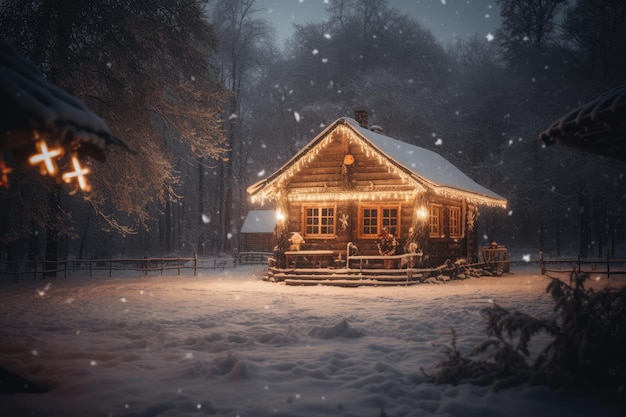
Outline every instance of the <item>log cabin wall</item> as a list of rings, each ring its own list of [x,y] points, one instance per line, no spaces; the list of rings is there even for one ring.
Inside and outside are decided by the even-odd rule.
[[[332,142],[327,145],[322,155],[312,160],[295,175],[285,187],[288,194],[295,194],[314,189],[319,191],[320,196],[316,201],[306,202],[292,201],[287,204],[288,223],[287,227],[288,233],[297,231],[304,236],[306,242],[303,249],[329,249],[345,253],[348,241],[356,244],[361,255],[379,255],[374,236],[363,238],[359,230],[359,223],[362,207],[393,207],[398,209],[399,223],[396,227],[396,237],[399,242],[398,254],[409,235],[409,230],[412,225],[414,213],[413,203],[414,186],[405,182],[399,177],[389,172],[388,168],[376,157],[368,154],[360,145],[352,143],[339,129],[332,133]],[[334,209],[334,235],[330,237],[311,236],[307,234],[305,219],[305,210],[312,207],[328,207]],[[368,198],[349,200],[336,198],[338,194],[360,192],[364,195],[381,189],[394,190],[392,198],[372,200]],[[348,165],[344,164],[346,155],[352,155],[353,163]],[[345,229],[341,219],[346,220]]]
[[[429,211],[432,213],[434,206],[439,208],[441,216],[439,233],[433,233],[432,218],[428,221],[426,237],[423,244],[424,252],[428,256],[430,266],[442,265],[446,260],[454,261],[460,258],[464,258],[469,262],[473,262],[477,259],[478,247],[478,236],[474,220],[478,214],[476,206],[459,199],[445,198],[430,194],[428,200]]]
[[[284,225],[287,239],[293,231],[300,233],[306,241],[302,250],[332,250],[344,257],[348,242],[356,243],[360,255],[378,255],[376,237],[383,223],[378,218],[377,233],[364,234],[364,220],[366,210],[397,209],[396,237],[399,243],[397,253],[402,253],[409,237],[411,227],[416,227],[419,246],[428,258],[427,266],[439,266],[448,259],[452,261],[465,257],[470,263],[478,259],[478,237],[475,225],[477,206],[464,200],[440,196],[431,191],[424,191],[388,158],[382,156],[367,144],[358,140],[341,124],[317,144],[318,148],[311,148],[288,177],[280,183],[280,194],[277,200],[278,208],[286,214],[287,220]],[[418,220],[417,210],[424,210],[427,214]],[[433,210],[439,210],[437,216],[433,216]],[[433,225],[433,218],[437,219],[438,224]]]
[[[242,233],[244,241],[243,250],[246,251],[251,251],[272,252],[274,247],[274,243],[273,241],[274,237],[272,233]]]

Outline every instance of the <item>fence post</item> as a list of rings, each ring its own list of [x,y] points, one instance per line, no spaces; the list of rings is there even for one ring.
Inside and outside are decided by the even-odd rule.
[[[607,250],[607,280],[610,280],[610,250]]]
[[[36,281],[37,273],[37,258],[35,258],[34,265],[34,281]]]
[[[197,265],[198,257],[196,252],[194,255],[194,268],[193,266],[194,272],[194,276],[197,276]]]
[[[89,276],[92,277],[92,259],[89,259]]]
[[[581,272],[581,261],[580,256],[579,254],[577,258],[578,266],[578,274],[582,273]]]
[[[181,271],[181,262],[180,253],[178,256],[177,266],[178,268],[178,274],[180,277]]]
[[[545,269],[545,265],[543,255],[543,251],[540,251],[539,256],[540,270],[542,275],[545,275],[546,270]]]
[[[161,268],[160,273],[161,277],[163,275],[164,263],[163,257],[161,255],[160,260]]]
[[[112,269],[113,259],[110,259],[109,262],[109,277],[113,276],[112,275]]]

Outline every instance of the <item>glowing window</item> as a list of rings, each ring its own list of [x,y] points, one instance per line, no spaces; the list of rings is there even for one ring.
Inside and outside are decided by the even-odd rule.
[[[436,238],[443,237],[443,206],[439,204],[432,204],[430,212],[429,229],[429,237]]]
[[[450,215],[450,237],[457,238],[461,236],[461,211],[460,207],[449,207]]]
[[[304,210],[305,214],[304,218],[305,226],[304,228],[306,236],[318,236],[323,237],[334,236],[335,232],[335,207],[305,207]]]
[[[400,212],[399,206],[367,206],[362,206],[359,211],[360,217],[360,221],[359,236],[363,238],[369,238],[377,237],[381,232],[384,226],[398,237],[399,232]]]

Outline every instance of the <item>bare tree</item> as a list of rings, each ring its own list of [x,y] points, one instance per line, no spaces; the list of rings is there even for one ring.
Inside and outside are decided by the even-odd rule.
[[[623,75],[626,64],[626,53],[623,46],[626,42],[626,2],[618,0],[580,0],[567,9],[563,25],[563,36],[567,43],[573,47],[578,56],[582,51],[586,59],[573,61],[582,64],[588,68],[587,73],[590,78],[610,80],[618,80]]]
[[[34,1],[17,0],[3,2],[0,17],[5,37],[42,69],[47,78],[76,95],[105,120],[111,129],[126,141],[137,153],[132,155],[112,149],[108,164],[93,165],[93,191],[82,198],[99,216],[102,227],[126,234],[148,229],[151,221],[162,212],[166,202],[181,199],[177,189],[184,180],[179,169],[180,163],[204,155],[219,157],[224,152],[224,137],[217,119],[224,97],[212,73],[210,58],[215,41],[214,31],[204,18],[202,2],[197,0],[153,1],[118,0],[104,3],[97,1]],[[56,199],[48,204],[42,202],[31,204],[33,212],[16,225],[28,233],[34,223],[53,227],[56,234],[71,232],[72,223],[62,224],[36,212],[44,207],[51,208],[52,212],[70,212],[80,205],[80,200],[66,201],[62,208]],[[20,193],[30,191],[31,187],[18,187]],[[23,196],[16,196],[14,200],[18,208]]]
[[[255,7],[255,0],[219,0],[212,11],[212,20],[219,39],[216,60],[216,64],[221,82],[228,88],[230,93],[225,114],[225,128],[227,137],[228,155],[218,166],[218,173],[216,185],[217,204],[214,208],[219,224],[215,236],[214,243],[219,251],[227,251],[232,249],[231,238],[235,236],[239,225],[238,220],[241,215],[242,202],[236,190],[242,189],[240,174],[243,160],[242,155],[242,124],[246,122],[243,117],[245,95],[244,91],[252,86],[258,73],[263,71],[265,53],[273,47],[273,32],[265,20],[256,19],[255,14],[260,10]]]

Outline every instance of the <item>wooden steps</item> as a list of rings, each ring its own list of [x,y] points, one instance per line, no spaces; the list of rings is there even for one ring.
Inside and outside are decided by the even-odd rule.
[[[283,282],[287,285],[306,285],[310,286],[319,285],[325,285],[349,287],[368,286],[404,286],[417,284],[424,281],[425,275],[422,270],[410,269],[346,269],[348,268],[334,269],[330,268],[282,269],[271,267],[268,270],[268,275],[263,279],[273,282]]]

